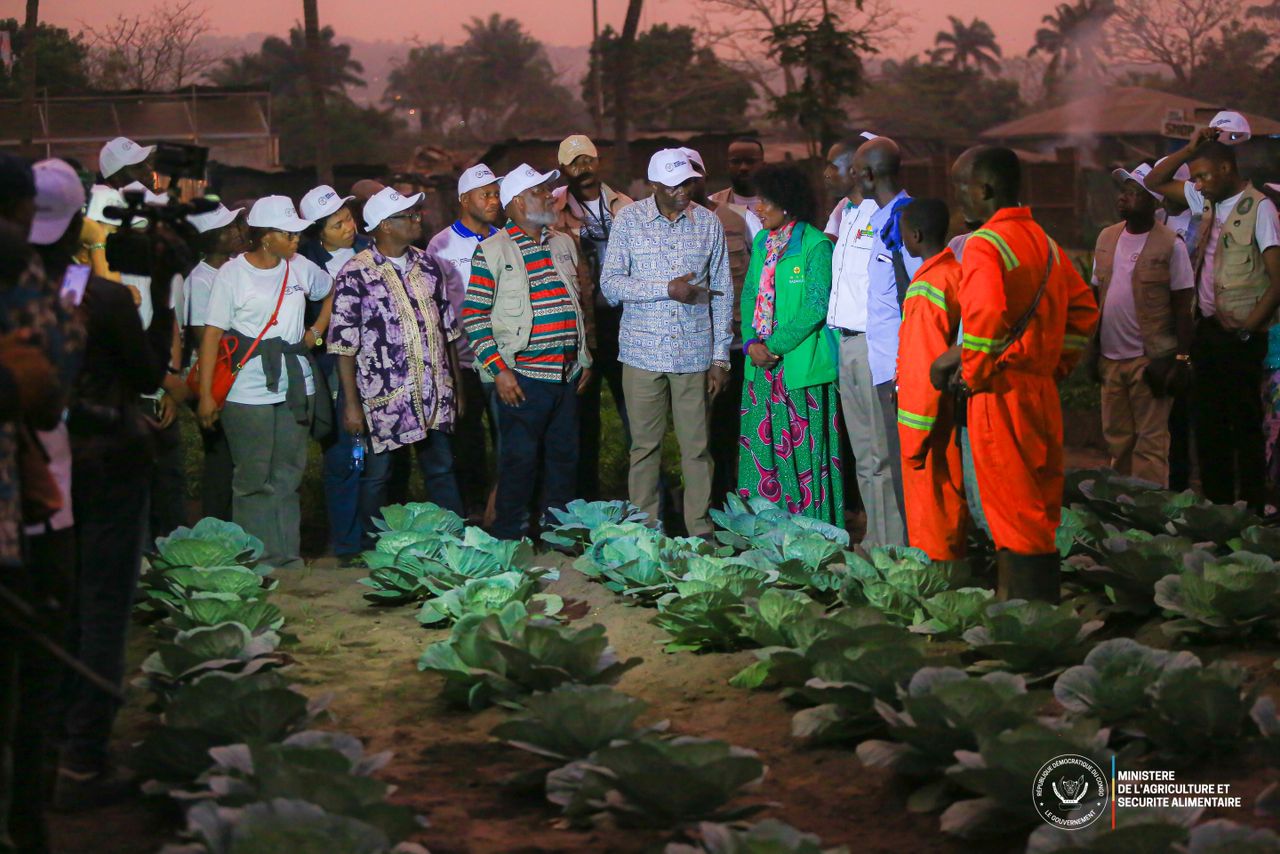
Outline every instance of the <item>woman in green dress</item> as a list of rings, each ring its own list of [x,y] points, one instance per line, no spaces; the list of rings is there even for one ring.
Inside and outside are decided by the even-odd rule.
[[[843,494],[836,381],[838,372],[835,337],[825,324],[831,284],[832,243],[814,224],[817,203],[808,178],[800,169],[787,166],[762,166],[755,179],[760,200],[757,210],[764,227],[756,236],[742,295],[741,311],[744,327],[746,365],[741,410],[738,491],[743,498],[760,496],[793,513],[837,525],[843,525]]]

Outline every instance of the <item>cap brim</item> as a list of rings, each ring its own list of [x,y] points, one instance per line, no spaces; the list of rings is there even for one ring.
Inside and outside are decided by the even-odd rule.
[[[1116,168],[1111,173],[1113,179],[1122,184],[1128,181],[1133,181],[1158,200],[1163,200],[1163,195],[1147,187],[1144,181],[1141,177],[1130,172],[1122,168]]]
[[[150,146],[139,146],[133,149],[128,158],[123,160],[120,165],[121,167],[135,165],[143,162],[153,154],[157,148],[154,144]]]
[[[61,239],[75,215],[75,210],[65,215],[59,216],[37,213],[32,223],[28,242],[43,246],[51,245]]]
[[[650,179],[655,183],[659,183],[670,188],[676,187],[691,179],[697,179],[703,177],[691,165],[685,169],[673,172],[660,179]]]

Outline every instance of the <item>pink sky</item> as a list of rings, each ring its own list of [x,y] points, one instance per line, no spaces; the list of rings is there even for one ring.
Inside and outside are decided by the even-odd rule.
[[[494,12],[521,19],[534,37],[553,45],[582,45],[590,42],[591,22],[589,0],[542,0],[538,2],[445,2],[441,0],[319,0],[322,25],[332,25],[341,34],[363,39],[409,40],[416,35],[425,41],[460,42],[463,23],[473,16],[485,17]],[[880,45],[882,54],[889,57],[913,54],[932,44],[934,32],[945,27],[948,13],[968,20],[976,15],[990,22],[1007,56],[1024,55],[1042,15],[1052,11],[1053,1],[1043,0],[1011,4],[1004,0],[897,0],[896,7],[913,18],[913,33],[900,45]],[[284,32],[302,16],[302,0],[211,0],[207,4],[210,19],[220,34],[234,35],[252,32]],[[101,24],[119,14],[134,14],[151,8],[159,0],[42,0],[41,13],[43,20],[75,30],[82,23]],[[685,0],[646,0],[643,24],[693,22],[693,5]],[[601,25],[611,23],[618,29],[624,16],[626,0],[600,0]],[[0,16],[22,17],[22,4],[17,0],[0,1]]]

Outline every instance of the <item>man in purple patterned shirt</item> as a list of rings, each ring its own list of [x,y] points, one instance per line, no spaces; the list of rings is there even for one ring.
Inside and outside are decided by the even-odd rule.
[[[344,429],[357,437],[367,434],[373,452],[367,456],[361,482],[361,517],[368,536],[372,528],[371,520],[385,503],[392,450],[413,444],[431,502],[461,515],[463,510],[455,475],[451,434],[458,414],[457,391],[461,386],[455,348],[451,345],[461,334],[457,313],[448,297],[445,275],[438,261],[413,245],[422,236],[421,193],[406,197],[386,187],[367,201],[364,210],[365,225],[375,244],[356,254],[336,277],[333,313],[329,329],[328,352],[338,356],[338,372],[346,403],[342,416]]]

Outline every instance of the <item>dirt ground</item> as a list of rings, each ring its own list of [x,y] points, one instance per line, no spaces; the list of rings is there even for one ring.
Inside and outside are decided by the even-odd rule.
[[[299,637],[292,675],[309,694],[333,692],[334,726],[363,738],[371,751],[392,750],[396,757],[380,776],[399,787],[392,800],[412,806],[431,823],[415,839],[435,854],[547,852],[637,852],[659,850],[669,835],[659,831],[567,829],[538,791],[520,790],[508,781],[541,766],[535,757],[492,740],[488,733],[506,714],[496,708],[477,713],[449,709],[439,697],[440,677],[418,673],[415,660],[428,643],[447,637],[447,630],[425,630],[414,620],[414,608],[373,609],[361,599],[363,569],[336,569],[333,559],[319,559],[304,571],[277,573],[281,584],[272,599],[286,614],[287,628]],[[751,653],[670,655],[661,651],[665,633],[647,623],[653,611],[629,606],[570,568],[571,560],[551,552],[540,562],[562,567],[561,579],[551,585],[579,624],[602,623],[621,657],[641,656],[644,663],[624,675],[617,688],[652,704],[650,720],[670,720],[674,732],[721,739],[757,751],[770,769],[752,801],[769,805],[760,817],[776,817],[821,836],[827,845],[846,844],[858,852],[1020,851],[1026,835],[979,844],[949,840],[938,832],[936,815],[914,815],[905,810],[907,791],[889,773],[863,768],[850,749],[799,749],[789,736],[791,710],[773,692],[747,692],[728,686],[728,678],[754,659]],[[139,801],[76,816],[54,816],[56,850],[76,854],[140,854],[175,840],[182,816],[168,803]],[[1255,758],[1244,757],[1227,764],[1194,769],[1196,782],[1230,782],[1247,803],[1275,776]],[[119,725],[121,750],[152,724],[142,691],[131,689],[131,700]],[[1276,651],[1258,649],[1230,655],[1271,683]],[[1100,453],[1074,450],[1068,464],[1074,467],[1103,465]],[[140,626],[131,651],[135,672],[151,638]],[[1222,817],[1259,822],[1241,811]]]

